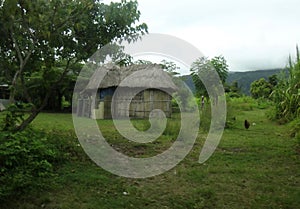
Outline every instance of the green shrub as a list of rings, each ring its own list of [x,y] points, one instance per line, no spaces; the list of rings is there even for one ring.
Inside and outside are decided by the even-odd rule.
[[[2,119],[0,127],[0,130],[7,131],[11,131],[16,130],[19,125],[24,122],[26,114],[25,113],[29,111],[32,106],[32,104],[28,104],[20,102],[15,103],[17,104],[10,104],[7,108],[3,113],[4,116],[1,117]]]
[[[4,200],[8,196],[12,195],[16,196],[33,187],[46,186],[41,183],[43,178],[47,178],[53,176],[55,167],[69,159],[70,155],[75,152],[76,148],[75,142],[71,145],[67,143],[55,134],[51,135],[47,135],[43,132],[39,132],[28,129],[26,131],[13,133],[9,132],[0,132],[0,185],[1,183],[0,192],[0,200]]]

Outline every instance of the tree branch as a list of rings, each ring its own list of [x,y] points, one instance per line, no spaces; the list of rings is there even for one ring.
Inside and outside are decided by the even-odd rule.
[[[12,81],[12,85],[13,89],[10,96],[10,102],[12,102],[14,101],[14,97],[16,92],[15,87],[17,85],[17,81],[20,76],[21,78],[21,83],[24,91],[27,98],[26,99],[30,102],[32,101],[27,89],[26,84],[25,86],[23,71],[33,51],[29,49],[25,57],[26,58],[23,58],[20,46],[19,45],[14,36],[14,32],[12,26],[10,28],[10,35],[12,40],[13,46],[17,54],[18,59],[20,63],[19,65],[19,69],[16,72]],[[35,40],[33,44],[34,46],[35,42]]]
[[[28,91],[28,89],[25,84],[24,74],[22,73],[20,74],[21,82],[23,89],[26,99],[29,103],[32,103],[32,99]]]
[[[58,26],[51,32],[55,32],[57,31],[61,28],[65,26],[68,22],[74,18],[78,18],[78,15],[83,13],[90,5],[91,7],[91,4],[86,4],[86,6],[82,9],[75,9],[71,12],[73,13],[74,13],[74,14],[66,18],[66,20],[56,25]],[[53,20],[54,22],[54,18],[53,16]],[[79,11],[76,11],[77,10]]]
[[[28,118],[26,118],[17,128],[16,126],[16,131],[21,131],[25,129],[36,117],[44,108],[46,106],[49,99],[53,91],[57,85],[61,84],[67,73],[69,72],[72,59],[69,59],[65,68],[59,79],[55,82],[53,84],[50,88],[45,97],[40,107],[38,108],[35,106],[33,106],[30,112],[32,112],[31,113]],[[77,60],[75,61],[74,61],[73,65],[77,63],[79,61]]]

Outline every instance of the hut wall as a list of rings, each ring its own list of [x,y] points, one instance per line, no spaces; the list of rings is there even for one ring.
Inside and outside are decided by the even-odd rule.
[[[104,104],[103,104],[104,106],[103,111],[104,109],[103,115],[104,119],[111,119],[112,117],[111,105],[112,101],[112,96],[105,96],[104,100]]]
[[[144,96],[145,95],[145,91],[142,91],[135,95],[130,104],[129,111],[129,116],[132,117],[139,118],[143,118],[147,116],[146,111]]]
[[[123,88],[119,89],[119,94],[115,96],[116,101],[115,102],[114,106],[113,115],[118,118],[122,118],[126,117],[131,116],[132,112],[130,109],[131,97],[132,99],[135,95],[133,94],[135,94],[131,88]]]
[[[91,105],[92,112],[92,116],[90,116],[94,119],[111,119],[112,117],[111,104],[113,95],[115,91],[116,87],[108,87],[110,88],[99,89],[96,96],[95,101],[95,107],[92,107]]]
[[[77,110],[77,116],[82,117],[91,117],[91,100],[89,99],[78,99]]]
[[[99,102],[95,109],[93,109],[94,114],[93,116],[97,119],[111,119],[113,115],[116,118],[132,117],[133,118],[148,118],[151,111],[155,109],[159,109],[163,111],[167,117],[171,117],[172,111],[171,105],[171,101],[172,97],[165,92],[157,89],[149,89],[141,91],[134,96],[132,89],[128,88],[122,88],[119,95],[114,98],[118,100],[116,100],[114,106],[114,110],[111,109],[112,105],[112,99],[111,92],[105,96],[101,98],[101,89],[99,96]],[[130,98],[134,98],[131,101]],[[140,90],[134,89],[138,91]]]
[[[163,110],[167,117],[171,117],[171,96],[165,92],[155,89],[149,89],[142,92],[143,96],[142,97],[138,94],[131,102],[130,107],[130,115],[131,117],[142,118],[149,117],[150,112],[155,109],[158,109]]]

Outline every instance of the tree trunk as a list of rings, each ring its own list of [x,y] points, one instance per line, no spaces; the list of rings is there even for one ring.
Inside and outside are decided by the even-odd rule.
[[[16,128],[14,131],[15,132],[22,131],[36,118],[40,111],[32,111],[29,117],[25,120],[17,127]]]
[[[11,86],[12,84],[9,97],[9,101],[10,103],[14,103],[15,102],[16,86],[17,80],[19,76],[19,72],[21,71],[18,71],[15,73]]]

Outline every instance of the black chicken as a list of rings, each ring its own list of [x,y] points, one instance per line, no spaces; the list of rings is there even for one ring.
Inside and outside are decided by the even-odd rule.
[[[249,121],[245,120],[244,123],[244,127],[247,129],[249,129],[250,125]]]

